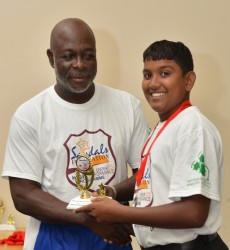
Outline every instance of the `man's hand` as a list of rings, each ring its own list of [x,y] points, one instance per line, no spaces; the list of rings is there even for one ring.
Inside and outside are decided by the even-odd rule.
[[[91,229],[94,233],[103,238],[105,242],[107,242],[111,244],[115,244],[121,246],[125,246],[131,243],[132,239],[130,235],[134,235],[132,225],[128,224],[114,224],[98,223],[94,223],[94,226],[91,227]]]

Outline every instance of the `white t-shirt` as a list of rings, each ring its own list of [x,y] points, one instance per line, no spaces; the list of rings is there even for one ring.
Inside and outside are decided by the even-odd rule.
[[[91,100],[83,104],[73,104],[65,101],[58,96],[55,91],[53,85],[19,107],[12,118],[6,152],[2,176],[6,178],[11,177],[23,178],[35,181],[41,184],[43,190],[66,202],[80,194],[75,184],[76,161],[80,153],[85,153],[90,156],[94,171],[94,180],[93,184],[90,188],[91,191],[98,189],[98,185],[102,183],[112,185],[118,183],[127,178],[127,162],[133,169],[139,167],[139,162],[141,149],[147,137],[148,127],[138,100],[128,93],[101,85],[95,84],[95,93]],[[40,222],[31,217],[26,234],[25,249],[33,249],[34,242],[36,238]]]
[[[186,109],[170,122],[156,140],[151,150],[146,166],[142,181],[139,190],[136,186],[136,192],[134,198],[134,206],[141,207],[152,206],[152,207],[177,201],[182,197],[186,197],[198,194],[203,195],[211,200],[209,215],[203,227],[191,229],[174,229],[154,228],[138,225],[134,225],[135,233],[139,243],[144,247],[148,247],[173,243],[182,243],[196,238],[198,234],[207,235],[218,231],[221,223],[220,212],[220,204],[223,188],[223,165],[222,144],[220,136],[214,125],[205,117],[200,112],[196,107],[193,106]],[[151,143],[159,130],[164,125],[160,122],[154,131],[153,135],[145,149],[143,154],[144,156]]]

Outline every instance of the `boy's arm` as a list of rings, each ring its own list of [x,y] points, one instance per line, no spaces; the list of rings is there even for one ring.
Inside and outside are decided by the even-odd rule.
[[[164,228],[178,229],[185,228],[198,228],[202,226],[205,222],[208,216],[210,203],[210,199],[207,198],[201,195],[196,195],[184,198],[179,201],[173,202],[168,204],[152,207],[132,207],[124,206],[120,204],[116,201],[111,199],[101,199],[97,198],[92,200],[94,201],[91,204],[75,210],[78,212],[86,212],[91,216],[95,217],[97,221],[101,222],[122,223],[127,223],[144,225],[153,227]]]

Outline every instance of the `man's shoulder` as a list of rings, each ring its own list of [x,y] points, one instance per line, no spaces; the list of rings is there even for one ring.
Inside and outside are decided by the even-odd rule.
[[[42,105],[44,105],[45,101],[45,99],[50,98],[50,93],[52,92],[53,86],[50,86],[36,94],[20,105],[19,106],[15,112],[15,114],[21,113],[28,112],[31,110],[33,110]]]

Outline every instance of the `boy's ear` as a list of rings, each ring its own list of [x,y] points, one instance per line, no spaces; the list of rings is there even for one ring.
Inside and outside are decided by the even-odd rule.
[[[47,55],[49,59],[50,64],[54,69],[54,63],[53,52],[49,49],[47,49]]]
[[[188,72],[185,76],[185,85],[186,91],[191,91],[191,90],[193,87],[196,79],[196,75],[194,71],[192,71]]]

